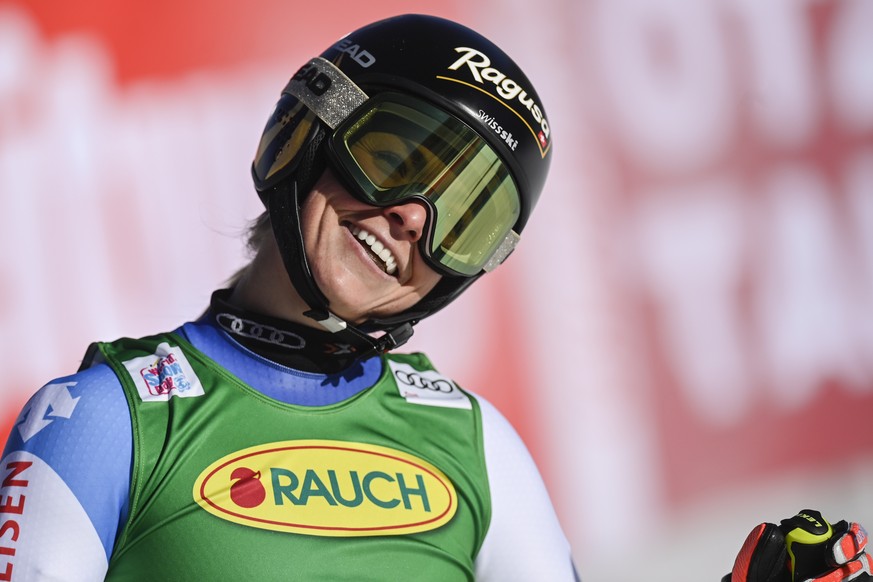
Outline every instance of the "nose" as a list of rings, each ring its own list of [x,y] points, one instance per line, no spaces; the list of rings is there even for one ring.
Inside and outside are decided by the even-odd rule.
[[[416,201],[412,201],[407,203],[392,206],[384,208],[384,214],[388,219],[391,235],[398,240],[405,240],[411,242],[417,242],[423,235],[428,218],[428,211],[422,202]]]

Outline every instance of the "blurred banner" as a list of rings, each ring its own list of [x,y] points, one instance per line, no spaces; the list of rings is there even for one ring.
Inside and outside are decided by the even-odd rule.
[[[554,172],[516,255],[453,305],[420,325],[411,347],[429,352],[441,371],[494,402],[522,432],[543,472],[586,580],[632,581],[645,571],[655,580],[715,580],[729,569],[742,540],[755,523],[781,519],[806,506],[873,524],[873,215],[873,1],[582,0],[439,2],[296,3],[187,0],[179,2],[0,2],[0,404],[3,439],[29,395],[49,380],[75,371],[88,342],[168,330],[202,312],[210,294],[247,260],[240,236],[261,209],[250,182],[249,167],[258,137],[286,80],[301,64],[356,26],[393,14],[420,11],[460,20],[503,46],[527,71],[543,99],[554,138]],[[639,566],[628,563],[628,529],[638,543]]]

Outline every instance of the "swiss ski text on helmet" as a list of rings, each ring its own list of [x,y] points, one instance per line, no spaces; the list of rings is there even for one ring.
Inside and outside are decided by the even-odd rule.
[[[520,105],[529,112],[539,131],[535,131],[528,125],[544,156],[549,146],[550,128],[541,108],[520,84],[499,70],[491,66],[491,60],[483,53],[473,48],[465,47],[458,47],[454,50],[463,55],[447,68],[452,71],[458,71],[465,64],[475,82],[481,85],[493,84],[498,95],[503,98],[510,101],[517,100]],[[508,105],[511,111],[523,119],[516,108]]]

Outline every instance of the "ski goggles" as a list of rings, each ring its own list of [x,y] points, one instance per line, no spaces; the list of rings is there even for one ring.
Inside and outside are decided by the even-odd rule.
[[[420,242],[420,250],[430,265],[441,273],[469,277],[496,268],[517,245],[519,235],[512,230],[522,212],[519,190],[508,168],[490,145],[474,130],[461,120],[441,109],[407,95],[392,93],[381,93],[369,99],[335,129],[328,139],[328,149],[331,165],[345,180],[354,196],[379,208],[420,201],[428,208],[429,220]]]

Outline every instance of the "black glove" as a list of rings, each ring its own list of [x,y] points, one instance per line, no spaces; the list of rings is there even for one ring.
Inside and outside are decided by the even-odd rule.
[[[722,582],[865,582],[873,581],[870,556],[866,553],[867,535],[863,527],[856,523],[839,522],[832,525],[825,520],[819,512],[812,510],[803,510],[793,517],[781,521],[779,526],[771,523],[763,523],[752,530],[738,554],[732,572],[723,578]]]

